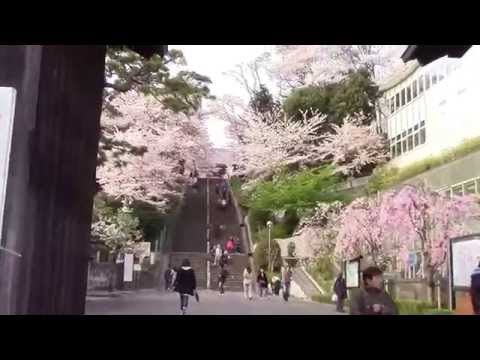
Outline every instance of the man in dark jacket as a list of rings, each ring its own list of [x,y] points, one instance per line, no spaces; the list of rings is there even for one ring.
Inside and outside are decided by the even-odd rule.
[[[480,315],[480,261],[478,265],[474,270],[471,276],[471,282],[470,293],[474,312],[476,315]]]
[[[377,267],[373,266],[364,270],[362,276],[364,285],[364,289],[360,289],[360,292],[352,300],[350,308],[350,313],[353,315],[396,315],[398,312],[395,304],[389,295],[382,289],[383,281],[383,272]]]
[[[188,306],[188,302],[189,296],[194,296],[196,292],[196,279],[194,271],[191,267],[189,259],[185,259],[182,263],[182,267],[178,271],[176,279],[175,291],[179,293],[180,297],[180,304],[182,315],[185,315]]]
[[[346,282],[344,278],[342,273],[339,273],[339,274],[334,284],[334,293],[335,293],[337,297],[336,308],[337,312],[344,312],[344,302],[347,297],[347,291]]]
[[[291,282],[293,274],[290,268],[291,267],[287,265],[282,273],[282,280],[284,288],[283,291],[283,297],[285,301],[289,301],[288,300],[290,293]]]

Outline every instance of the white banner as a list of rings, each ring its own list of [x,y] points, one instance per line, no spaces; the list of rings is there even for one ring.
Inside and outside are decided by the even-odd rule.
[[[453,282],[453,287],[470,287],[471,283],[471,275],[473,271],[478,265],[480,261],[480,235],[479,237],[473,238],[469,240],[453,242],[452,245],[452,260]]]
[[[132,282],[133,280],[133,271],[134,259],[134,255],[132,254],[125,254],[124,261],[124,281],[127,282]]]
[[[9,165],[11,141],[13,128],[14,113],[15,109],[16,91],[14,88],[0,87],[0,237],[2,232],[4,207],[5,207],[5,200]],[[0,239],[0,244],[4,244],[1,238]]]
[[[347,288],[356,288],[360,287],[359,278],[360,262],[358,261],[353,261],[351,262],[347,262],[345,271],[346,271],[345,277],[346,279],[346,284]]]

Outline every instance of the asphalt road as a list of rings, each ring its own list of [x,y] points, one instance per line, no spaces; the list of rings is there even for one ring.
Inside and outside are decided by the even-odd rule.
[[[256,297],[251,301],[244,299],[242,293],[236,292],[226,293],[223,297],[211,290],[204,290],[199,292],[200,302],[196,302],[194,298],[190,298],[188,315],[338,315],[333,305],[323,304],[291,298],[287,303],[280,297],[261,298]],[[165,293],[155,290],[145,290],[135,293],[127,293],[112,297],[87,297],[86,315],[180,315],[179,302],[179,297],[177,293]]]

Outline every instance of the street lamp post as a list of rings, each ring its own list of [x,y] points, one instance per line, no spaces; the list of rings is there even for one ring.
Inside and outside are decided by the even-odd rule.
[[[271,255],[271,229],[273,224],[272,221],[268,221],[267,223],[268,233],[268,263],[269,271],[272,272]]]

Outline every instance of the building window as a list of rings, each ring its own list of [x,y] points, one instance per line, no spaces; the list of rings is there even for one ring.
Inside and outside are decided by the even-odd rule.
[[[455,195],[463,195],[464,193],[463,186],[461,185],[457,185],[452,188],[452,193]]]
[[[395,146],[391,146],[391,154],[392,158],[395,158],[396,154],[395,153],[395,148],[396,150]]]
[[[425,74],[425,91],[429,89],[430,87],[430,74],[426,73],[428,74]]]
[[[417,96],[417,80],[415,80],[414,82],[413,80],[412,87],[413,98],[416,98]]]
[[[424,89],[424,79],[423,74],[419,79],[419,95],[421,95],[423,93]]]
[[[392,115],[395,111],[395,107],[394,98],[393,96],[390,100],[390,107],[391,113]]]
[[[476,189],[475,179],[464,184],[464,190],[466,194],[475,194],[477,190]]]
[[[403,153],[407,152],[407,141],[405,138],[402,142],[402,145]]]
[[[406,90],[407,90],[407,103],[410,102],[412,97],[411,96],[411,86],[408,86]]]
[[[400,95],[398,92],[395,97],[396,101],[395,103],[396,107],[397,110],[400,106]]]
[[[414,147],[417,147],[419,144],[419,135],[417,131],[414,135]]]
[[[432,74],[432,80],[431,78],[432,86],[436,84],[437,82],[437,76],[436,74]]]
[[[409,135],[407,139],[408,149],[408,151],[411,151],[413,148],[413,136],[411,135]]]
[[[420,144],[424,144],[426,141],[426,133],[425,128],[421,128],[420,131]]]
[[[402,154],[401,143],[402,142],[397,142],[396,147],[396,152],[397,156],[400,156]]]
[[[406,89],[402,89],[401,92],[401,106],[404,106],[406,101],[405,90]]]

